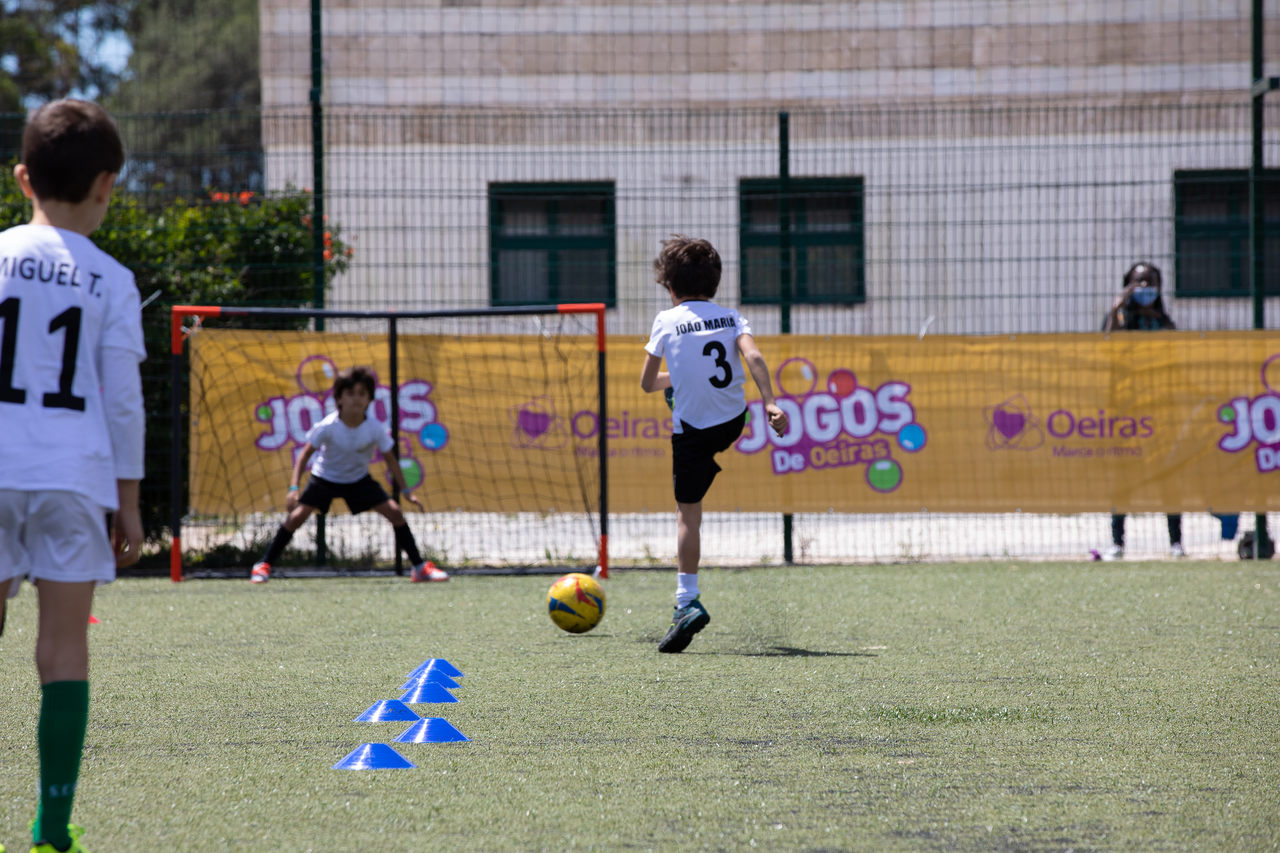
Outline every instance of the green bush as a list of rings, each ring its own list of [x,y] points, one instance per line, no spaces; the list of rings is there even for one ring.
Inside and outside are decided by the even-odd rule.
[[[142,311],[148,358],[142,370],[147,419],[146,478],[143,484],[142,512],[149,541],[165,540],[170,516],[170,469],[171,416],[169,307],[177,304],[297,307],[313,306],[311,194],[291,188],[267,195],[215,191],[200,199],[172,198],[160,204],[147,203],[149,198],[117,191],[103,225],[92,236],[93,242],[134,272],[142,299],[151,300]],[[19,190],[10,165],[0,172],[0,230],[28,221],[32,208]],[[353,250],[341,239],[339,226],[326,223],[324,255],[325,287],[348,266]],[[299,328],[303,323],[278,321],[261,324],[275,328]],[[185,490],[187,467],[184,455],[180,473]]]

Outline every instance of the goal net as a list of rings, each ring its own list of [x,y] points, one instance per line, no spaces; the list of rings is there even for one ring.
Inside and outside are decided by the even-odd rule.
[[[171,573],[173,577],[247,574],[283,520],[291,471],[312,427],[335,408],[331,386],[338,371],[361,364],[373,368],[378,388],[367,414],[391,428],[399,470],[426,512],[400,500],[422,555],[448,568],[607,571],[607,535],[604,306],[593,304],[419,312],[381,312],[179,306],[172,309],[173,407],[173,448]],[[373,511],[352,516],[337,499],[328,513],[305,523],[274,570],[279,574],[406,570],[389,522]],[[394,498],[398,495],[384,459],[376,452],[368,470]]]

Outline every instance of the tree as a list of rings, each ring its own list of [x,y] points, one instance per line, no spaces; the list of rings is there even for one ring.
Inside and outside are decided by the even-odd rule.
[[[96,98],[114,88],[116,73],[99,50],[105,40],[120,32],[126,15],[122,4],[89,0],[0,0],[0,68],[6,73],[0,76],[0,112],[18,113],[33,105],[77,93]]]
[[[105,106],[118,116],[137,116],[128,129],[131,157],[128,179],[131,190],[163,186],[165,193],[194,195],[209,187],[257,191],[263,190],[263,160],[259,113],[260,102],[257,0],[223,0],[217,3],[199,3],[176,0],[133,0],[125,27],[133,48],[128,67]],[[164,152],[163,158],[146,152]]]
[[[217,191],[195,199],[175,198],[155,210],[134,194],[116,193],[103,225],[91,236],[94,243],[133,271],[142,298],[153,302],[142,312],[148,359],[143,365],[143,391],[147,411],[146,464],[142,505],[145,530],[150,541],[162,541],[169,522],[170,443],[171,439],[168,306],[178,304],[221,304],[283,306],[309,306],[313,295],[311,195],[291,188],[268,196]],[[13,163],[0,162],[0,231],[29,220],[32,211],[12,174]],[[342,238],[340,225],[332,223],[323,234],[325,284],[347,269],[353,250]]]
[[[115,72],[98,49],[106,39],[117,35],[123,21],[123,12],[118,4],[80,0],[0,0],[0,157],[18,153],[25,110],[51,100],[71,95],[96,97],[114,87]]]
[[[216,3],[196,3],[189,0],[0,0],[0,154],[16,153],[24,112],[33,105],[69,95],[98,98],[116,117],[127,140],[131,164],[124,177],[124,188],[136,191],[161,189],[164,194],[197,194],[212,187],[256,191],[264,189],[261,135],[257,0],[222,0]],[[101,49],[110,38],[123,43],[126,38],[133,50],[122,72]]]

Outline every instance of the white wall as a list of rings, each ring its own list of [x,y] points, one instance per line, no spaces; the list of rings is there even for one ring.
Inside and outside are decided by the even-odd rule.
[[[1176,299],[1173,254],[1173,172],[1180,169],[1243,167],[1248,164],[1248,141],[1208,132],[1023,138],[792,142],[792,177],[861,175],[865,182],[867,302],[857,306],[796,306],[791,322],[794,333],[914,334],[931,315],[934,334],[983,334],[1097,330],[1123,273],[1134,260],[1149,259],[1164,268],[1169,313],[1186,329],[1249,328],[1252,308],[1246,300]],[[403,146],[329,147],[327,154],[327,212],[356,250],[351,269],[336,280],[329,307],[366,308],[488,304],[488,186],[489,181],[615,181],[617,208],[618,309],[610,316],[611,330],[643,335],[666,298],[653,281],[650,263],[661,239],[675,232],[707,237],[720,249],[726,267],[720,298],[735,304],[738,298],[738,179],[777,174],[776,145],[764,143],[707,145]],[[305,185],[310,179],[310,152],[275,149],[268,153],[269,186]],[[777,331],[777,309],[751,305],[746,312],[760,334]]]

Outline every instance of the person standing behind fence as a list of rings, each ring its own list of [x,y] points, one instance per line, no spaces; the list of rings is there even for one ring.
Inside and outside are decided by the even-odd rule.
[[[1127,330],[1171,330],[1177,327],[1166,311],[1161,294],[1162,278],[1159,268],[1149,262],[1141,261],[1132,266],[1125,274],[1122,280],[1123,289],[1106,315],[1102,330],[1108,332]],[[1124,555],[1126,515],[1112,514],[1112,546],[1101,554],[1101,559],[1110,561],[1122,559]],[[1171,557],[1178,558],[1186,556],[1181,540],[1181,514],[1168,514],[1167,521]]]
[[[31,829],[35,853],[85,850],[79,839],[84,830],[69,823],[81,765],[89,708],[87,631],[96,584],[114,581],[116,569],[137,562],[143,542],[138,486],[144,471],[144,411],[139,364],[145,357],[140,301],[133,274],[88,239],[106,216],[114,183],[124,164],[124,148],[113,119],[98,104],[62,99],[39,108],[29,118],[22,137],[22,160],[13,170],[22,194],[32,201],[31,221],[0,233],[0,317],[6,345],[0,353],[0,563],[0,628],[3,632],[6,598],[17,594],[24,576],[34,582],[39,603],[35,658],[41,689],[36,741],[39,766],[38,809]]]

